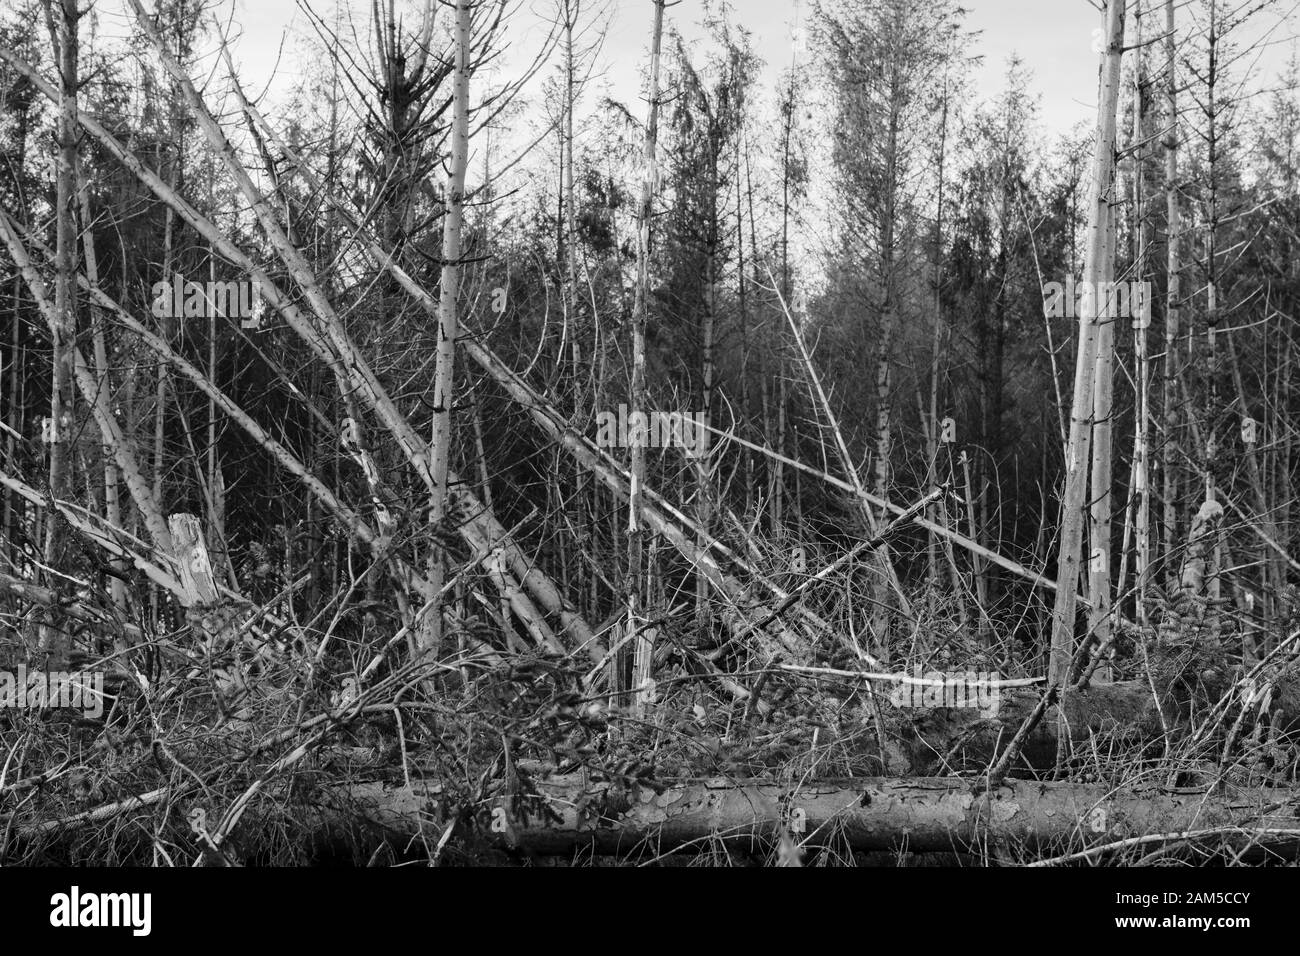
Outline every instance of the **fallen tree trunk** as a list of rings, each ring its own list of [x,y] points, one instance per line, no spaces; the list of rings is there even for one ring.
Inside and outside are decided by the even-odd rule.
[[[1018,847],[1041,849],[1085,848],[1163,833],[1173,840],[1217,836],[1275,846],[1293,846],[1300,842],[1300,796],[1294,790],[1262,788],[1211,790],[1010,780],[976,797],[967,778],[868,778],[789,785],[757,781],[712,780],[634,785],[629,789],[607,782],[589,783],[574,775],[538,781],[536,796],[500,800],[480,815],[481,833],[492,844],[546,855],[593,849],[597,853],[659,852],[693,845],[703,850],[721,843],[736,848],[770,847],[783,828],[806,847],[933,852],[991,848],[1001,855]],[[439,830],[436,794],[421,787],[400,787],[365,782],[346,789],[347,801],[390,835],[409,836],[422,830]]]
[[[972,854],[1001,864],[1054,863],[1176,843],[1293,855],[1300,851],[1300,793],[1294,788],[1244,787],[1165,787],[1154,783],[1084,784],[1010,779],[978,795],[971,791],[978,777],[869,777],[788,784],[764,780],[688,779],[630,783],[588,780],[576,774],[541,779],[484,801],[470,822],[456,810],[439,784],[372,781],[328,785],[314,792],[308,804],[295,803],[272,811],[295,821],[297,836],[319,850],[347,846],[371,853],[385,842],[407,855],[422,842],[429,850],[456,835],[464,846],[521,852],[537,856],[610,855],[647,859],[671,852],[734,852],[768,856],[781,844],[795,844],[804,851]],[[14,828],[10,849],[36,839],[50,847],[85,826],[190,796],[194,785],[182,782],[57,819]],[[17,780],[10,789],[28,789],[40,780]],[[254,821],[246,839],[259,830]]]

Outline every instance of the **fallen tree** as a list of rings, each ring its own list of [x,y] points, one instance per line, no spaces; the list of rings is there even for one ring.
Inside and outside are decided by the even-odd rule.
[[[976,796],[970,778],[868,778],[787,785],[772,782],[717,779],[674,782],[590,782],[577,775],[538,780],[530,795],[502,795],[476,816],[477,829],[490,843],[544,855],[590,850],[600,853],[656,852],[722,843],[738,849],[771,846],[784,831],[804,847],[939,852],[991,849],[1000,854],[1018,847],[1041,849],[1085,849],[1159,835],[1171,840],[1219,838],[1289,849],[1300,841],[1300,796],[1292,790],[1263,788],[1174,789],[1153,785],[1123,786],[1014,780]],[[346,788],[346,799],[390,836],[405,836],[444,828],[437,791],[420,785],[397,787],[373,781]]]

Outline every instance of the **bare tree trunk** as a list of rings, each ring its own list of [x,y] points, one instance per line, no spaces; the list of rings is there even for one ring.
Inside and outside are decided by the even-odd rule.
[[[637,270],[632,321],[633,345],[633,364],[631,386],[631,410],[648,414],[645,343],[649,304],[649,264],[652,208],[656,177],[656,151],[658,124],[660,56],[665,0],[653,0],[655,11],[652,37],[648,116],[643,153],[643,177],[638,213]],[[646,625],[642,603],[645,599],[644,531],[640,514],[645,476],[644,436],[631,442],[631,477],[628,519],[628,565],[626,585],[627,625],[629,632],[636,635],[632,686],[635,690],[633,709],[639,716],[653,699],[653,691],[644,687],[652,678],[653,636]]]
[[[430,492],[429,523],[438,529],[446,518],[455,356],[458,331],[457,297],[458,293],[465,183],[468,159],[469,114],[469,90],[472,0],[456,0],[456,61],[453,92],[453,125],[451,133],[451,163],[446,187],[437,345],[434,379],[432,428],[430,454],[433,485]],[[445,561],[441,545],[435,541],[429,557],[428,577],[431,592],[440,593],[445,572]],[[437,647],[441,636],[441,614],[436,609],[424,618],[428,624],[417,640],[421,650]]]
[[[52,39],[57,39],[60,78],[58,134],[59,151],[56,192],[56,243],[54,320],[50,327],[52,339],[52,374],[49,437],[49,486],[53,499],[67,500],[71,486],[70,440],[73,432],[74,398],[72,387],[72,353],[76,331],[77,296],[75,278],[77,268],[76,187],[78,124],[79,13],[76,0],[62,0],[56,25],[54,0],[47,0],[46,11]],[[65,538],[63,523],[52,515],[45,532],[44,559],[47,567],[62,567]],[[39,647],[60,662],[69,650],[65,633],[42,626]]]
[[[786,303],[791,301],[792,284],[789,257],[789,237],[791,213],[793,135],[797,106],[794,74],[792,70],[782,109],[782,165],[781,296]],[[782,457],[790,453],[786,446],[788,397],[784,346],[785,338],[784,325],[777,316],[777,333],[772,338],[776,364],[776,414],[776,450]],[[779,534],[785,521],[785,485],[784,464],[779,459],[772,464],[771,509],[772,533]],[[751,182],[749,188],[751,245],[757,265],[757,244],[754,238],[753,188]],[[763,380],[765,403],[770,390],[766,374]]]
[[[576,103],[574,31],[581,8],[581,0],[563,0],[564,59],[564,85],[565,93],[562,122],[562,183],[564,210],[565,318],[572,340],[573,373],[576,381],[579,372],[580,346],[574,325],[578,294],[577,283],[577,255],[576,200],[574,161],[574,115]]]
[[[1248,432],[1243,420],[1250,418],[1250,406],[1240,365],[1231,332],[1223,337],[1243,422],[1243,439],[1247,477],[1253,494],[1258,523],[1267,537],[1273,541],[1281,541],[1281,536],[1271,508],[1257,451],[1253,420]],[[1282,594],[1286,583],[1284,570],[1272,549],[1260,541],[1257,562],[1260,570],[1261,598],[1258,612],[1266,621],[1270,619],[1270,605],[1275,596]],[[1243,650],[1246,660],[1253,665],[1258,649],[1253,635],[1257,627],[1251,619],[1254,615],[1243,615],[1246,634]],[[1248,612],[1256,609],[1246,608]]]
[[[1166,24],[1165,51],[1168,74],[1166,78],[1166,121],[1168,131],[1165,143],[1165,190],[1167,225],[1167,282],[1162,393],[1162,409],[1165,432],[1162,447],[1162,523],[1161,552],[1167,589],[1171,592],[1177,578],[1177,564],[1173,559],[1178,513],[1178,488],[1176,477],[1178,462],[1176,381],[1178,376],[1177,343],[1179,337],[1181,220],[1180,216],[1178,170],[1179,128],[1177,102],[1178,89],[1175,0],[1165,0]]]
[[[1088,619],[1088,637],[1099,644],[1109,644],[1113,625],[1111,560],[1112,542],[1113,426],[1113,381],[1117,295],[1114,291],[1114,264],[1118,218],[1112,209],[1107,225],[1106,244],[1098,274],[1100,278],[1090,289],[1097,310],[1096,355],[1093,390],[1089,523],[1089,546],[1088,593],[1091,603]],[[1104,663],[1100,678],[1109,679],[1111,670]],[[1112,167],[1112,183],[1116,175]]]
[[[949,121],[949,76],[945,67],[941,106],[937,163],[937,188],[935,212],[935,244],[933,256],[932,294],[934,310],[929,390],[929,402],[926,432],[927,442],[927,484],[932,487],[937,483],[940,425],[938,414],[939,396],[940,359],[944,327],[942,287],[943,283],[943,229],[945,170]],[[941,546],[938,538],[933,531],[927,533],[927,553],[929,598],[932,608],[937,607],[939,580],[939,550]],[[959,592],[954,591],[953,600],[958,601],[960,614],[965,618],[965,602]],[[936,504],[927,506],[927,519],[933,523],[937,518]]]
[[[894,338],[897,320],[898,292],[896,288],[895,239],[898,226],[899,177],[900,173],[899,144],[901,107],[896,96],[890,99],[884,171],[887,178],[883,186],[885,194],[878,267],[884,299],[881,312],[875,360],[875,384],[876,412],[872,489],[877,498],[888,499],[892,474],[892,436],[893,393],[891,381]],[[891,610],[896,598],[902,598],[901,588],[891,592],[889,584],[893,574],[875,574],[872,579],[872,607],[869,615],[872,653],[885,660],[888,654],[889,636],[893,618]],[[889,566],[886,548],[880,548],[882,569]],[[976,574],[982,586],[981,565],[976,560]],[[846,460],[845,468],[853,468],[852,462]],[[972,527],[972,535],[978,537],[978,530]]]
[[[84,251],[85,273],[88,282],[92,287],[99,284],[98,261],[94,239],[94,228],[88,184],[84,176],[78,156],[75,171],[82,227],[82,242]],[[112,393],[103,313],[91,305],[91,316],[96,402],[102,395],[106,400]],[[118,470],[114,460],[114,449],[105,444],[103,451],[105,517],[112,526],[122,527],[119,493]],[[125,611],[127,592],[124,578],[129,570],[125,562],[118,560],[113,563],[121,577],[110,578],[110,593],[114,606],[120,611]]]
[[[20,320],[21,280],[16,274],[13,280],[9,367],[5,370],[8,374],[7,393],[5,451],[7,461],[16,461],[17,439],[24,433],[25,377],[19,373],[24,364],[23,359],[26,350],[22,335],[23,324]],[[3,518],[0,524],[0,536],[3,540],[4,555],[11,563],[10,567],[21,567],[23,562],[18,549],[19,533],[22,512],[12,489],[6,486],[3,493]],[[20,158],[18,162],[19,169],[24,164]]]
[[[1207,36],[1208,62],[1205,78],[1207,103],[1204,108],[1207,132],[1208,209],[1206,213],[1206,298],[1207,343],[1206,368],[1209,381],[1208,402],[1204,423],[1204,464],[1205,502],[1217,501],[1217,479],[1218,451],[1217,420],[1220,409],[1218,385],[1218,345],[1219,299],[1217,262],[1218,196],[1218,162],[1220,157],[1218,84],[1222,77],[1219,63],[1220,41],[1217,0],[1209,0],[1209,19]],[[1218,572],[1223,566],[1220,537],[1215,535],[1213,574],[1208,583],[1209,596],[1216,605],[1221,595],[1221,578]]]
[[[704,307],[701,332],[701,383],[699,412],[705,427],[697,430],[695,450],[692,454],[696,475],[696,520],[700,530],[699,545],[704,548],[709,537],[712,512],[712,489],[710,461],[712,414],[714,394],[715,360],[714,355],[717,301],[718,249],[720,226],[718,212],[718,165],[720,158],[714,151],[710,157],[710,221],[707,225],[708,237],[705,266]],[[696,591],[695,624],[699,634],[704,634],[708,626],[708,607],[709,583],[703,574],[696,574]]]
[[[1133,318],[1136,375],[1136,416],[1131,483],[1135,500],[1134,534],[1135,544],[1134,559],[1137,620],[1146,621],[1145,592],[1148,584],[1150,560],[1149,396],[1150,390],[1150,365],[1148,357],[1148,339],[1151,314],[1150,296],[1146,294],[1147,259],[1151,236],[1150,222],[1146,209],[1146,170],[1145,51],[1142,45],[1143,0],[1136,0],[1134,33],[1137,46],[1134,84],[1135,94],[1133,127],[1134,159],[1133,193],[1135,250],[1134,257],[1134,272],[1141,298]]]
[[[571,854],[578,850],[620,854],[641,845],[664,851],[693,843],[706,848],[722,843],[741,850],[772,850],[783,829],[807,846],[897,851],[901,845],[914,852],[988,851],[992,847],[1124,848],[1203,839],[1295,848],[1300,835],[1286,809],[1286,798],[1271,788],[1244,788],[1227,796],[1200,789],[1172,792],[1157,786],[1116,791],[1101,784],[1009,780],[984,796],[972,797],[970,780],[958,777],[862,778],[851,781],[806,781],[792,787],[754,780],[668,781],[654,788],[634,784],[630,792],[619,785],[558,776],[537,781],[537,798],[551,811],[517,815],[507,799],[500,804],[508,825],[494,837],[506,846],[523,847],[536,854]],[[365,814],[395,834],[417,834],[427,817],[429,794],[376,782],[351,785],[347,803],[365,808]],[[595,819],[582,808],[593,805],[626,807]]]
[[[740,347],[739,366],[740,409],[745,421],[751,421],[753,417],[749,379],[749,338],[745,249],[744,236],[744,214],[742,180],[742,170],[748,171],[748,140],[742,126],[742,135],[737,138],[735,146],[736,194],[737,284],[736,290],[737,296]],[[755,503],[754,456],[747,449],[742,454],[743,481],[742,488],[746,503]],[[742,141],[746,162],[741,163]]]
[[[880,280],[885,293],[876,356],[875,382],[876,400],[876,440],[873,481],[873,492],[882,499],[887,498],[891,476],[892,430],[891,426],[892,406],[891,372],[892,348],[896,319],[895,262],[896,195],[898,168],[899,106],[892,101],[886,150],[887,195],[880,254]]]
[[[13,276],[9,363],[8,367],[0,371],[0,381],[6,374],[9,378],[3,384],[6,405],[2,424],[6,426],[4,449],[7,462],[17,462],[18,439],[25,434],[26,393],[27,377],[22,372],[25,366],[26,342],[21,314],[21,276]],[[0,518],[0,552],[10,563],[10,568],[22,568],[25,561],[18,544],[21,512],[13,490],[6,486],[3,490],[3,514]],[[12,157],[15,169],[26,169],[30,108],[22,108],[15,112]],[[29,212],[23,207],[19,210],[25,219]]]
[[[1088,467],[1094,409],[1094,379],[1099,353],[1099,330],[1097,292],[1107,274],[1106,259],[1108,254],[1115,167],[1116,112],[1120,82],[1120,62],[1122,57],[1124,0],[1108,0],[1106,11],[1105,49],[1101,55],[1098,110],[1084,275],[1084,298],[1080,309],[1075,378],[1063,500],[1056,598],[1054,607],[1049,670],[1049,683],[1060,684],[1066,680],[1073,653],[1079,567],[1089,475]]]

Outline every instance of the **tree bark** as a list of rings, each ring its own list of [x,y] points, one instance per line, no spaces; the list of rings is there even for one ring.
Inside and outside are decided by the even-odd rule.
[[[631,409],[649,415],[646,375],[645,336],[648,322],[650,240],[656,176],[656,151],[658,127],[660,56],[665,0],[653,0],[655,9],[652,35],[648,114],[643,151],[643,177],[638,208],[637,271],[632,320],[632,350]],[[631,457],[628,523],[628,566],[625,587],[628,633],[635,634],[632,689],[635,693],[632,710],[640,717],[654,697],[653,689],[646,686],[651,679],[654,648],[653,630],[645,625],[643,604],[646,600],[644,557],[644,531],[640,513],[645,481],[645,450],[643,438],[631,441]]]
[[[457,307],[466,170],[468,161],[470,48],[471,44],[471,0],[456,0],[456,63],[453,84],[453,115],[451,137],[451,162],[446,188],[437,341],[432,403],[433,408],[430,450],[432,482],[428,520],[433,527],[442,526],[447,514],[447,490],[451,437],[451,408],[453,399],[456,344],[459,332]],[[446,561],[436,535],[427,564],[430,589],[436,595],[441,590]],[[429,624],[416,639],[420,650],[438,647],[441,636],[441,616],[436,607],[425,619]]]
[[[1093,390],[1098,352],[1099,328],[1096,290],[1104,278],[1114,179],[1116,120],[1123,41],[1124,0],[1109,0],[1106,10],[1106,46],[1101,58],[1098,112],[1084,277],[1086,283],[1079,323],[1079,334],[1062,514],[1062,524],[1049,665],[1049,681],[1054,684],[1064,683],[1073,655],[1079,565],[1089,473],[1088,467],[1094,404]]]
[[[880,778],[810,782],[796,787],[759,781],[710,780],[631,785],[589,783],[572,775],[537,781],[537,795],[497,803],[489,812],[498,827],[486,834],[498,844],[546,855],[593,849],[600,853],[661,852],[697,842],[706,850],[715,840],[736,849],[771,847],[782,826],[806,846],[849,848],[856,851],[905,849],[916,852],[949,852],[960,849],[1007,851],[1013,847],[1096,846],[1154,834],[1205,834],[1216,828],[1239,828],[1236,838],[1291,845],[1300,841],[1292,792],[1261,787],[1218,793],[1204,789],[1116,788],[1107,785],[1013,780],[979,796],[971,794],[972,779],[945,777],[900,779]],[[392,834],[410,835],[425,827],[435,794],[421,784],[411,788],[360,782],[345,790],[349,803]],[[1263,828],[1286,831],[1265,835]]]
[[[1167,278],[1162,395],[1164,434],[1162,449],[1162,529],[1161,545],[1166,583],[1172,588],[1176,580],[1177,566],[1172,559],[1177,532],[1178,494],[1176,475],[1178,460],[1176,384],[1178,372],[1177,359],[1177,342],[1179,334],[1180,286],[1180,252],[1181,230],[1178,173],[1179,130],[1177,100],[1178,89],[1175,0],[1165,0],[1166,23],[1165,54],[1168,72],[1165,92],[1168,132],[1165,141],[1165,190],[1167,225]]]
[[[46,0],[46,13],[52,40],[56,41],[60,77],[56,193],[56,271],[52,323],[52,370],[49,435],[49,488],[54,499],[67,500],[71,483],[70,437],[73,433],[74,395],[72,384],[72,351],[75,347],[77,298],[75,280],[77,268],[76,187],[75,173],[78,153],[78,128],[79,18],[76,0],[63,0],[56,9],[54,0]],[[47,525],[43,559],[48,568],[62,567],[65,532],[63,523],[54,518]],[[39,647],[59,661],[69,648],[62,632],[42,626]]]

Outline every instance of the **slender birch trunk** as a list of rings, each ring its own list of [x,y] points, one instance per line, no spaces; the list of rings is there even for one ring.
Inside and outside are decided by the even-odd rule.
[[[454,364],[458,331],[457,301],[459,282],[465,183],[468,160],[469,119],[469,80],[471,65],[471,32],[472,0],[456,0],[456,61],[453,91],[453,124],[451,134],[451,163],[446,187],[436,360],[434,378],[432,427],[430,453],[433,484],[430,494],[429,523],[437,528],[447,516],[447,487],[451,434],[451,410],[454,386]],[[428,580],[434,594],[440,592],[445,572],[445,562],[441,544],[435,544],[430,555]],[[441,615],[436,610],[425,617],[426,626],[419,640],[421,650],[437,646],[441,636]]]

